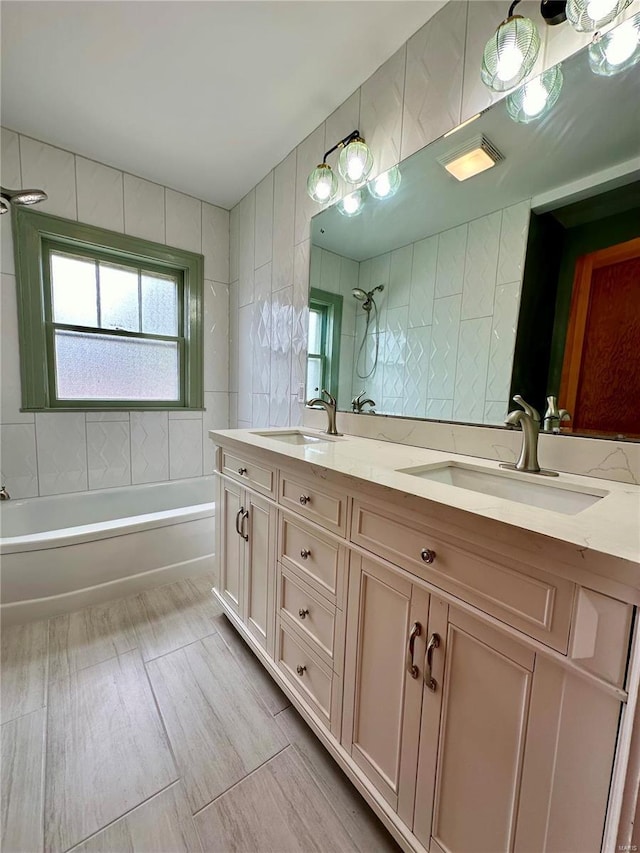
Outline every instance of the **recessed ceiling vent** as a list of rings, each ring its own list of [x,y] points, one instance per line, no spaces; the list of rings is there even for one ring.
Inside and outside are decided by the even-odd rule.
[[[459,181],[463,181],[480,173],[492,167],[504,159],[502,155],[488,138],[481,134],[472,138],[438,158],[438,162],[454,177]]]

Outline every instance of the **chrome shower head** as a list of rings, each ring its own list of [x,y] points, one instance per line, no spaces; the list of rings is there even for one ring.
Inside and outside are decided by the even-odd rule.
[[[358,300],[363,302],[367,300],[369,295],[361,288],[352,288],[352,295]]]
[[[49,197],[43,190],[37,189],[27,189],[11,190],[0,186],[0,197],[3,202],[24,206],[36,204],[45,200]],[[0,213],[7,212],[7,205],[3,203]]]

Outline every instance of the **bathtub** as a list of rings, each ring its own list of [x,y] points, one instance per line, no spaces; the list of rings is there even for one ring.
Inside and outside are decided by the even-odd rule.
[[[214,476],[193,479],[0,502],[0,611],[3,624],[14,624],[52,616],[130,594],[179,579],[213,571],[215,534]]]

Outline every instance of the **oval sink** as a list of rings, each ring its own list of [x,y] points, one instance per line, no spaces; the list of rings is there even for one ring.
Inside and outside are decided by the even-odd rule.
[[[268,438],[292,445],[310,445],[319,444],[335,440],[334,438],[322,435],[315,435],[298,430],[287,430],[289,431],[275,432],[271,431],[253,432],[254,435]]]

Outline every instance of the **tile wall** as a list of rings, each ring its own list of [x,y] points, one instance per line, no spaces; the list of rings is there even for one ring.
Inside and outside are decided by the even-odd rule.
[[[33,186],[45,188],[50,198],[38,208],[46,212],[203,254],[205,261],[204,332],[204,366],[205,412],[20,413],[20,388],[15,277],[10,215],[0,218],[1,239],[1,294],[0,319],[1,354],[0,443],[2,480],[13,498],[47,495],[198,476],[213,470],[213,452],[206,430],[228,426],[229,212],[194,198],[2,128],[2,183],[7,186]]]

